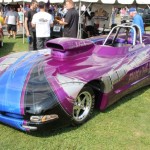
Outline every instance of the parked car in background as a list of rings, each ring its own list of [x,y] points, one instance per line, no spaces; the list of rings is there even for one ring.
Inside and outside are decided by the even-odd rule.
[[[145,8],[147,9],[144,9],[142,17],[145,24],[145,26],[150,26],[150,9],[149,8]]]
[[[142,16],[143,16],[144,10],[144,8],[138,8],[136,9],[138,14]]]
[[[147,6],[146,8],[137,8],[137,13],[141,15],[143,19],[143,21],[145,25],[145,27],[148,26],[150,26],[150,10]]]

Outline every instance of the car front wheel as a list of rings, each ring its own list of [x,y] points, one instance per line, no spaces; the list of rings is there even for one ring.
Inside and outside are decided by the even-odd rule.
[[[78,125],[82,124],[87,121],[90,117],[93,111],[94,107],[95,100],[95,96],[93,91],[92,88],[88,87],[83,87],[83,88],[78,95],[74,103],[73,110],[73,120],[72,124],[74,125]]]

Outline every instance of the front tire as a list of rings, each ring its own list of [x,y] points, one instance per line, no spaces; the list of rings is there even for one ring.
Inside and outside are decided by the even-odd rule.
[[[75,125],[80,125],[87,121],[90,117],[93,111],[94,107],[95,100],[95,96],[93,91],[92,88],[91,88],[87,86],[85,87],[83,87],[83,88],[78,95],[74,103],[73,110],[73,119],[72,124]]]

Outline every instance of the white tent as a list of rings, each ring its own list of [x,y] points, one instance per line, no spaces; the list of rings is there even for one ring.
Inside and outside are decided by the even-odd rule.
[[[99,0],[100,1],[105,4],[112,4],[116,3],[123,4],[133,4],[134,2],[135,1],[136,4],[150,4],[150,1],[148,0]]]
[[[13,2],[13,0],[0,0],[0,3],[9,3]]]
[[[148,0],[136,0],[136,3],[139,4],[150,4],[150,1]]]
[[[90,3],[95,3],[99,2],[97,3],[109,4],[113,4],[117,3],[122,4],[133,4],[134,2],[134,0],[72,0],[75,2],[79,2],[79,16],[81,16],[81,3],[84,2],[92,4]],[[62,3],[66,0],[36,0],[39,1],[37,2],[42,1],[46,3],[49,1],[51,3]],[[79,21],[78,36],[80,39],[81,35],[81,23],[80,25],[81,20],[80,22],[81,17],[79,17]],[[150,0],[149,2],[145,2],[148,0],[136,0],[136,3],[141,4],[146,4],[150,3]]]
[[[150,1],[146,0],[73,0],[74,2],[78,2],[79,4],[79,15],[82,15],[80,14],[81,10],[81,3],[84,2],[92,4],[90,3],[95,3],[99,2],[97,3],[110,4],[117,4],[115,3],[122,4],[133,4],[134,2],[138,4],[150,4]],[[30,2],[33,0],[0,0],[0,3],[11,3],[16,2],[14,3],[18,2],[22,2],[24,7],[24,3],[26,2]],[[51,3],[64,3],[65,0],[36,0],[39,1],[37,2],[42,1],[46,3],[49,1]],[[79,30],[78,34],[78,37],[81,37],[81,27],[79,22],[79,27],[78,32]],[[23,30],[23,44],[24,42],[24,28]],[[80,20],[79,21],[80,23]]]

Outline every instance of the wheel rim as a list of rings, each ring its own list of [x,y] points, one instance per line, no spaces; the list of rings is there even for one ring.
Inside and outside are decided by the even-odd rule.
[[[88,115],[90,111],[92,104],[92,97],[90,93],[86,91],[85,91],[81,93],[80,93],[77,98],[74,104],[73,110],[73,114],[74,120],[80,122],[84,120]]]

